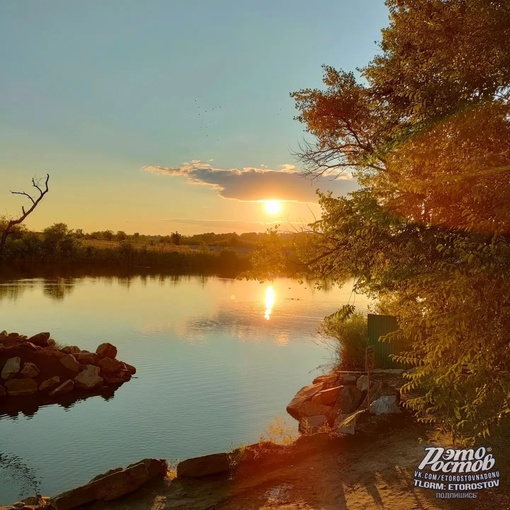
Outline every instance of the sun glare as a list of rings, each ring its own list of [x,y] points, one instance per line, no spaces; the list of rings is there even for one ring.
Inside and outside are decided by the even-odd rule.
[[[264,202],[264,207],[266,212],[271,215],[275,215],[279,213],[281,211],[282,207],[281,202],[277,200],[267,200],[265,201]]]

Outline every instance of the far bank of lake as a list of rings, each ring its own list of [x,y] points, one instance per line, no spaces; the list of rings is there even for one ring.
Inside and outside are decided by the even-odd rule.
[[[58,342],[93,350],[100,342],[109,341],[117,346],[120,358],[137,367],[136,378],[123,386],[108,400],[98,397],[78,402],[66,409],[59,406],[42,407],[32,416],[0,416],[0,503],[9,503],[21,497],[39,492],[52,495],[81,484],[101,472],[148,457],[177,460],[229,449],[233,446],[255,442],[275,417],[285,415],[285,406],[301,386],[309,383],[311,375],[320,373],[319,366],[330,362],[330,352],[315,334],[320,320],[354,298],[351,285],[326,291],[317,291],[309,284],[299,285],[295,280],[279,279],[271,283],[195,276],[166,276],[154,274],[144,276],[10,279],[0,282],[1,329],[31,335],[40,331],[49,331]],[[355,304],[363,308],[367,302],[357,295]]]

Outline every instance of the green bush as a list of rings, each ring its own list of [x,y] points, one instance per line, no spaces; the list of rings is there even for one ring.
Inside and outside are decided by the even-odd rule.
[[[335,313],[324,318],[319,328],[319,333],[323,336],[334,339],[337,343],[335,345],[335,364],[343,369],[364,369],[365,349],[368,345],[368,338],[367,317],[359,312],[355,312],[352,306],[347,305]]]

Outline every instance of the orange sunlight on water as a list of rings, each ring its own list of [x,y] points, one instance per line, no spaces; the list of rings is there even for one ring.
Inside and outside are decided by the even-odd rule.
[[[267,320],[269,320],[271,315],[275,300],[275,293],[272,285],[271,285],[267,287],[265,295],[265,305],[266,307],[264,317]]]

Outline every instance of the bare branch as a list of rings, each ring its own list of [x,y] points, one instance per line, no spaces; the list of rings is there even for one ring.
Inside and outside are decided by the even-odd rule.
[[[32,180],[32,185],[39,191],[39,195],[36,199],[26,192],[16,191],[11,191],[11,193],[25,196],[33,203],[27,211],[24,206],[21,207],[22,213],[18,218],[9,220],[2,233],[0,240],[0,254],[2,253],[8,236],[11,233],[15,226],[21,224],[34,210],[48,192],[49,190],[49,174],[47,174],[44,185],[44,190],[34,178]]]

